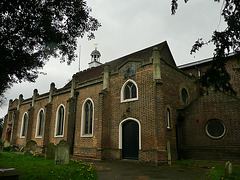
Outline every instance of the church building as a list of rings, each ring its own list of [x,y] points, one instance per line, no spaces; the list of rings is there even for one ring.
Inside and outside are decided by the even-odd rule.
[[[231,83],[237,94],[236,96],[221,92],[217,92],[210,89],[207,93],[203,90],[197,81],[203,72],[211,65],[212,59],[208,59],[187,64],[177,67],[166,41],[103,64],[100,61],[100,53],[96,48],[91,54],[91,61],[88,69],[74,74],[71,81],[62,88],[57,89],[54,83],[50,84],[50,91],[39,95],[37,88],[33,92],[33,96],[26,99],[20,94],[18,99],[10,100],[8,112],[5,117],[2,141],[7,140],[12,144],[16,144],[20,147],[25,146],[28,141],[33,140],[37,143],[38,149],[44,153],[46,146],[51,142],[57,145],[60,140],[66,140],[70,147],[70,152],[75,155],[100,159],[135,159],[139,161],[154,163],[171,162],[181,158],[194,159],[221,160],[229,160],[240,161],[240,75],[240,60],[239,55],[230,55],[226,62],[226,67],[231,76]]]

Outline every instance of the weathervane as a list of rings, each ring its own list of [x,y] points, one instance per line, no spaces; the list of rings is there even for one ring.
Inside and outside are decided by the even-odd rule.
[[[96,50],[97,49],[97,45],[99,44],[95,43],[94,45]]]

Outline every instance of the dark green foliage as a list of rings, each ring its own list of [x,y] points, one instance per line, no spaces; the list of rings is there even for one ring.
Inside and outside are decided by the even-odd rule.
[[[33,0],[29,1],[11,0],[1,0],[0,3],[0,83],[0,95],[13,84],[25,80],[32,82],[37,78],[39,68],[42,68],[51,55],[55,57],[60,54],[62,63],[66,61],[69,64],[73,61],[75,56],[74,52],[76,48],[78,37],[83,37],[86,33],[89,39],[94,37],[93,32],[97,30],[100,25],[97,19],[90,16],[91,9],[87,6],[85,1],[81,0]]]
[[[3,165],[7,167],[12,167],[16,168],[16,170],[20,171],[20,174],[19,179],[43,179],[41,180],[50,179],[54,180],[57,179],[77,179],[81,180],[88,179],[97,179],[96,170],[90,165],[80,161],[71,160],[69,164],[67,165],[54,165],[54,160],[47,160],[43,157],[41,157],[36,154],[32,155],[34,156],[29,155],[25,155],[12,153],[8,152],[2,152],[2,154],[0,157],[0,165]]]
[[[204,45],[211,43],[215,44],[214,55],[214,61],[213,65],[205,74],[202,78],[201,81],[203,87],[213,87],[217,90],[219,90],[232,93],[232,94],[236,94],[229,82],[230,80],[230,76],[224,67],[226,58],[230,52],[240,53],[240,0],[225,0],[223,3],[223,8],[221,13],[227,25],[226,29],[222,31],[214,30],[211,40],[205,41],[201,38],[198,39],[193,46],[190,52],[191,54],[197,51]],[[172,14],[176,14],[177,4],[177,0],[172,0]],[[216,2],[220,2],[220,0],[213,0]],[[186,2],[189,0],[183,0]]]

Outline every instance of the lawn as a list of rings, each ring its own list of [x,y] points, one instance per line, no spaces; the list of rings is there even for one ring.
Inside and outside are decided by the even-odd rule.
[[[207,168],[211,169],[208,174],[208,179],[213,180],[227,179],[232,180],[239,180],[240,178],[240,165],[238,164],[233,164],[233,174],[228,178],[224,178],[225,168],[225,163],[221,162],[213,162],[197,161],[183,160],[179,160],[181,161],[177,161],[177,164],[181,165],[196,166],[200,167]]]
[[[92,167],[92,166],[81,161],[71,160],[70,160],[69,164],[65,165],[56,165],[54,164],[54,160],[46,160],[45,157],[36,156],[19,154],[10,152],[3,152],[0,156],[0,165],[2,165],[8,167],[12,167],[16,168],[16,170],[20,171],[20,174],[19,179],[27,180],[30,179],[40,179],[38,180],[44,179],[42,180],[48,179],[52,180],[59,179],[66,179],[71,180],[69,179],[75,180],[73,179],[85,180],[90,179],[92,180],[97,179],[96,170],[96,169]]]

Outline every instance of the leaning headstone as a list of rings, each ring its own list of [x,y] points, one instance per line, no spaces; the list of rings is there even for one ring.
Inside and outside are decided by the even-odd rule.
[[[0,155],[2,153],[4,146],[2,142],[0,140]]]
[[[56,148],[54,144],[55,143],[50,142],[46,148],[45,158],[48,159],[55,159],[55,148]]]
[[[226,161],[225,168],[225,177],[228,178],[230,174],[231,176],[232,172],[232,164],[229,160],[227,163]]]
[[[27,142],[26,145],[25,149],[24,154],[28,155],[33,154],[35,153],[37,144],[34,140],[31,140]]]
[[[10,142],[6,140],[3,142],[4,148],[5,151],[9,151],[10,149]]]
[[[64,140],[62,140],[57,144],[55,152],[55,163],[56,165],[61,164],[69,164],[69,147],[68,143]]]

